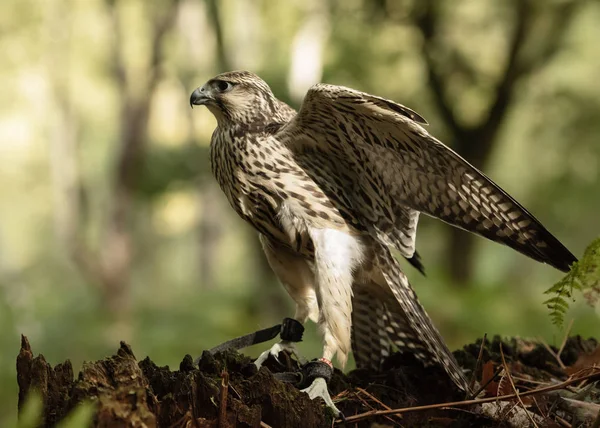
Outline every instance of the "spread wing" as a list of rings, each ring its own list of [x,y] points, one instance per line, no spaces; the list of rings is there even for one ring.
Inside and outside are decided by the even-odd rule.
[[[280,130],[279,136],[287,142],[297,156],[312,158],[316,163],[329,168],[352,185],[344,187],[345,195],[364,227],[382,242],[395,246],[403,255],[410,257],[414,251],[414,238],[419,211],[435,217],[455,226],[504,244],[534,259],[551,265],[566,272],[576,258],[523,207],[495,183],[449,148],[429,134],[422,126],[426,121],[412,110],[388,100],[343,87],[323,84],[317,84],[309,90],[298,114]]]

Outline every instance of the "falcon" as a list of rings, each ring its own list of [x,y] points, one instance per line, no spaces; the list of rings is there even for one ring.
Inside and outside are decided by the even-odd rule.
[[[512,248],[534,259],[566,272],[577,259],[523,207],[490,179],[425,130],[426,121],[413,110],[387,99],[340,86],[318,84],[309,89],[298,112],[275,97],[270,88],[259,76],[246,71],[234,71],[218,75],[192,92],[190,105],[205,105],[218,121],[210,143],[210,159],[213,174],[234,210],[257,230],[269,264],[296,304],[294,319],[303,324],[309,319],[318,324],[323,337],[323,352],[320,362],[330,366],[334,355],[343,368],[351,349],[358,367],[377,368],[393,349],[414,355],[426,365],[441,366],[458,389],[468,391],[469,387],[462,371],[416,296],[392,251],[396,250],[419,267],[420,263],[415,252],[415,238],[419,214],[423,213]],[[320,395],[337,414],[323,377],[316,377],[306,391],[312,399]],[[259,367],[269,354],[275,355],[281,350],[295,351],[294,342],[282,340],[260,356],[256,363]]]

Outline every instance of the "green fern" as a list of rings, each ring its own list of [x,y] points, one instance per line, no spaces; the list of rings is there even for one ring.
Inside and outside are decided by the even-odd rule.
[[[558,327],[562,327],[564,323],[564,318],[569,306],[568,300],[574,300],[573,295],[574,290],[581,291],[590,305],[597,305],[600,295],[600,238],[596,238],[586,249],[583,256],[579,262],[573,264],[569,273],[562,279],[543,293],[553,296],[544,302],[550,311],[550,316],[553,323]]]

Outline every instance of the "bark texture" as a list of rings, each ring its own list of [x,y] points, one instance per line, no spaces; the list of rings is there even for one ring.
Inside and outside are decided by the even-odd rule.
[[[51,427],[60,421],[78,404],[87,400],[97,404],[92,427],[332,427],[333,417],[320,399],[312,401],[293,384],[279,381],[272,374],[278,372],[298,372],[295,360],[280,355],[283,365],[268,359],[267,365],[256,372],[250,358],[235,352],[220,353],[214,356],[205,351],[196,367],[191,356],[186,355],[177,370],[157,366],[148,357],[138,362],[129,345],[122,342],[116,354],[95,362],[85,362],[76,379],[70,361],[52,367],[42,355],[34,356],[28,340],[23,335],[20,353],[17,358],[17,378],[19,386],[19,410],[21,410],[29,393],[36,390],[45,402],[41,426]],[[333,397],[338,396],[338,407],[347,416],[388,408],[398,408],[460,400],[466,397],[457,396],[441,370],[423,367],[411,356],[394,354],[387,361],[382,372],[356,370],[346,375],[336,370],[329,386]],[[575,337],[568,340],[562,352],[562,368],[551,353],[542,345],[518,339],[503,342],[497,337],[485,343],[479,364],[481,341],[466,346],[455,354],[462,366],[473,372],[478,380],[485,380],[494,369],[501,366],[500,345],[511,373],[538,383],[551,382],[564,377],[583,364],[594,365],[600,357],[596,341]],[[371,417],[351,426],[510,426],[510,414],[481,415],[472,407],[422,411],[396,415]],[[528,410],[544,414],[546,422],[551,423],[561,408],[555,402],[564,398],[539,395]],[[503,375],[483,389],[485,396],[506,393]],[[560,418],[576,422],[578,417],[563,408]],[[528,387],[514,380],[522,391]],[[507,407],[518,408],[518,403]]]

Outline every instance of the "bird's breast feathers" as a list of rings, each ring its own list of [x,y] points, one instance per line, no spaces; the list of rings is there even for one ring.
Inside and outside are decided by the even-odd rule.
[[[212,150],[213,172],[230,203],[239,215],[261,233],[295,250],[300,250],[309,244],[307,228],[331,228],[356,235],[352,227],[346,224],[346,219],[340,212],[338,202],[331,199],[330,191],[326,189],[326,183],[316,182],[308,165],[303,165],[290,150],[286,143],[269,134],[252,133],[236,136],[231,133],[222,132],[213,135]]]

